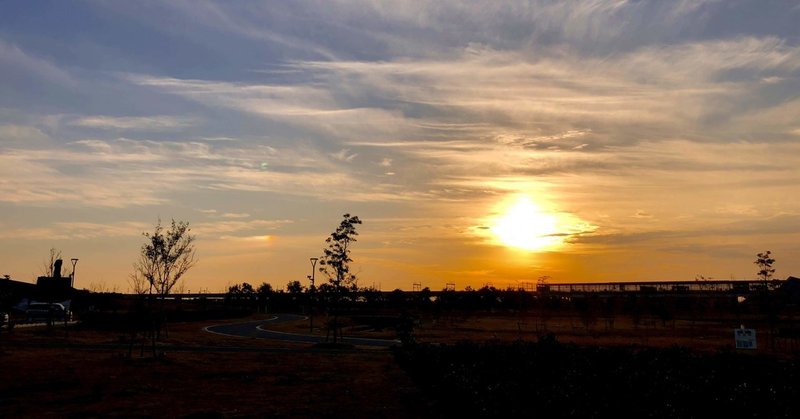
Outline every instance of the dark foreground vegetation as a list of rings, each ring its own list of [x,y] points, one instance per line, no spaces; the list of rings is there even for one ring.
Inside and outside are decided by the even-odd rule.
[[[697,353],[684,348],[585,347],[559,343],[551,335],[536,342],[484,343],[465,342],[453,345],[418,345],[395,350],[400,365],[434,402],[436,412],[443,417],[520,417],[573,418],[626,417],[647,418],[701,418],[724,417],[755,418],[800,418],[799,392],[800,374],[797,362],[725,351],[714,353]]]

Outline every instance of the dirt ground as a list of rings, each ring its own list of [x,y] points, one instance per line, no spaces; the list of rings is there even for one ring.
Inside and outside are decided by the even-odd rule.
[[[302,344],[215,335],[202,330],[214,321],[170,324],[156,359],[136,345],[129,356],[128,334],[118,332],[83,330],[79,327],[65,328],[17,328],[9,335],[4,329],[0,335],[0,417],[297,417],[436,417],[429,409],[431,402],[398,366],[390,350],[357,348],[340,351],[318,351],[307,344]],[[725,322],[646,322],[636,325],[617,318],[612,325],[602,319],[587,326],[576,318],[550,318],[545,322],[533,316],[449,316],[419,317],[414,334],[420,342],[452,343],[461,340],[484,341],[534,340],[548,332],[555,333],[559,341],[590,345],[686,346],[698,350],[715,350],[733,345],[733,329]],[[392,331],[373,332],[352,326],[346,334],[367,337],[391,337]],[[277,325],[280,330],[298,333],[307,332],[307,320]],[[764,344],[761,353],[771,351]],[[250,318],[216,323],[246,321]]]

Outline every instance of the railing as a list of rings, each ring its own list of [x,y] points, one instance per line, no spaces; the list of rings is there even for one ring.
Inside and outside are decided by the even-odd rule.
[[[764,290],[766,285],[770,290],[780,287],[785,281],[773,280],[766,283],[760,280],[708,280],[706,281],[662,281],[628,282],[590,283],[574,283],[550,284],[537,287],[537,291],[543,293],[547,292],[552,293],[635,293],[639,294],[656,293],[714,293],[737,294],[747,294]]]

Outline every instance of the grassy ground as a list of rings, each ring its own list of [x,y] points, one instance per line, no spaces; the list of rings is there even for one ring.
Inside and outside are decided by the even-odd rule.
[[[3,336],[0,363],[3,378],[0,384],[0,417],[199,417],[419,417],[425,414],[418,392],[404,372],[398,368],[390,351],[309,352],[309,346],[208,334],[202,331],[202,324],[176,324],[170,326],[168,344],[193,346],[195,350],[170,352],[158,357],[127,357],[127,347],[93,349],[93,345],[117,344],[124,336],[107,332],[71,330],[68,337],[62,329],[17,329],[11,337]],[[298,349],[297,352],[278,353],[265,351],[278,348]],[[37,347],[33,344],[73,345],[59,348]],[[218,347],[239,348],[240,352],[222,352]]]
[[[317,352],[310,345],[216,335],[204,332],[202,327],[217,323],[245,321],[253,319],[242,319],[169,324],[160,357],[140,356],[139,346],[134,346],[133,357],[128,357],[128,333],[57,327],[51,330],[43,328],[17,329],[10,335],[3,329],[0,341],[0,417],[377,417],[447,417],[441,407],[442,393],[434,390],[432,378],[407,365],[402,368],[391,351],[379,349],[354,349],[335,352]],[[679,321],[665,323],[648,321],[635,325],[625,319],[617,319],[612,326],[601,320],[587,326],[576,317],[553,317],[544,322],[534,316],[498,315],[467,316],[450,314],[418,319],[415,335],[419,341],[450,344],[465,340],[503,345],[519,340],[534,342],[546,332],[555,332],[559,341],[592,347],[671,347],[675,344],[710,353],[733,344],[732,324],[724,321],[691,322]],[[348,334],[367,337],[393,337],[391,329],[375,332],[350,324]],[[277,325],[281,331],[306,333],[307,320]],[[761,342],[759,353],[791,358],[794,353],[771,349]]]

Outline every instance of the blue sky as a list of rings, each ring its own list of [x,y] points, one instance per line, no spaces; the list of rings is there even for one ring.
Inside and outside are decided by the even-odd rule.
[[[187,277],[186,288],[219,290],[234,282],[283,284],[310,274],[308,257],[320,255],[325,239],[346,211],[364,220],[354,256],[362,285],[409,288],[414,281],[436,288],[453,281],[459,286],[514,285],[548,274],[555,281],[674,279],[753,277],[755,253],[769,249],[776,255],[779,277],[798,272],[800,121],[800,5],[787,1],[374,2],[370,1],[225,2],[5,1],[0,8],[0,270],[21,280],[33,280],[52,246],[80,260],[78,285],[124,289],[142,236],[159,218],[188,220],[198,238],[199,265]],[[492,235],[492,228],[519,196],[526,196],[558,221],[558,246],[520,251]]]

